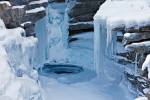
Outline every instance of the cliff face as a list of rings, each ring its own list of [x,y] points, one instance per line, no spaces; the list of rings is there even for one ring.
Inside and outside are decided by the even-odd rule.
[[[93,22],[93,17],[99,8],[101,4],[105,2],[105,0],[68,0],[68,14],[70,19],[69,20],[69,29],[71,33],[73,32],[82,31],[89,30],[93,29],[93,25],[92,20]]]
[[[48,0],[10,0],[4,1],[0,0],[0,17],[4,20],[4,24],[5,23],[7,28],[11,28],[18,27],[18,26],[24,28],[26,30],[27,36],[35,35],[34,28],[34,23],[38,20],[45,16],[46,15],[45,8],[48,4]]]
[[[4,21],[6,25],[7,28],[12,28],[20,26],[26,30],[27,36],[35,35],[34,27],[34,23],[46,15],[45,9],[48,4],[48,2],[65,2],[65,0],[4,0],[0,0],[0,16]],[[95,14],[101,4],[104,3],[105,0],[66,0],[67,1],[67,5],[69,18],[69,29],[71,33],[77,32],[78,31],[82,31],[89,30],[93,29],[93,22],[92,24],[94,14]]]

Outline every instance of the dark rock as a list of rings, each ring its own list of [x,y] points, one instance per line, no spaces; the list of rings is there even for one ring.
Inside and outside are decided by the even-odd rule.
[[[22,19],[24,19],[25,13],[25,9],[24,8],[20,8],[14,9],[11,8],[7,10],[0,14],[1,17],[6,25],[7,28],[13,28],[17,27],[22,23]]]
[[[93,17],[99,8],[102,3],[104,3],[105,0],[75,0],[77,1],[73,0],[68,0],[68,8],[67,6],[68,10],[68,15],[70,19],[69,18],[70,28],[69,27],[70,32],[72,32],[78,30],[82,30],[80,31],[87,29],[92,29],[93,27],[93,25],[91,24],[82,23],[82,24],[79,22],[91,22],[93,21]]]
[[[84,22],[82,23],[74,24],[70,24],[69,26],[69,30],[72,31],[80,30],[89,29],[93,29],[93,23],[90,23],[86,22],[88,23]]]
[[[1,13],[9,9],[10,7],[11,6],[6,3],[2,3],[4,4],[0,4],[0,13]]]
[[[30,2],[37,1],[39,0],[7,0],[13,5],[10,7],[4,3],[5,4],[0,4],[0,17],[4,20],[4,24],[5,23],[7,28],[13,28],[21,26],[22,27],[26,30],[27,36],[35,35],[34,28],[34,23],[45,16],[46,15],[46,11],[44,10],[39,11],[31,13],[28,13],[28,11],[33,10],[37,8],[43,7],[47,7],[48,3],[49,2],[37,3],[32,3]],[[30,21],[33,24],[23,26],[20,24],[25,23]]]
[[[150,81],[145,78],[140,76],[136,76],[131,74],[127,72],[125,72],[126,77],[127,79],[133,86],[134,87],[142,93],[144,94],[143,90],[146,88],[149,88]]]

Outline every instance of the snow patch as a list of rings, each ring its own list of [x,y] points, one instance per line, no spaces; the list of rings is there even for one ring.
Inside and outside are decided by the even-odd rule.
[[[134,100],[148,100],[148,98],[146,97],[139,97]]]
[[[38,4],[47,3],[49,1],[47,0],[40,0],[36,1],[33,1],[29,3],[29,5]]]
[[[26,6],[25,5],[22,5],[18,6],[13,6],[12,9],[22,9]]]
[[[43,11],[45,11],[45,8],[43,7],[39,7],[34,9],[28,10],[25,12],[29,14],[32,13],[37,13]]]

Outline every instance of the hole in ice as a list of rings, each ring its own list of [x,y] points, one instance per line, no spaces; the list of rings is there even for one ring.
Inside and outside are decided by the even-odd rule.
[[[77,65],[65,64],[53,64],[55,65],[51,64],[47,63],[48,64],[44,64],[44,66],[38,70],[40,75],[55,79],[60,82],[63,83],[67,84],[71,84],[79,82],[83,82],[88,81],[92,79],[96,76],[96,73],[93,71],[83,67]]]
[[[79,66],[73,65],[64,65],[58,64],[58,65],[44,64],[44,67],[42,68],[42,72],[48,73],[51,74],[49,73],[62,74],[75,74],[79,73],[83,71],[83,68]]]

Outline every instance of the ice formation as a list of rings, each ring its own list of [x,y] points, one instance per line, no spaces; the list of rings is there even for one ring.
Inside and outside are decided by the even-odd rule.
[[[65,11],[66,10],[62,10],[63,8],[60,9],[59,6],[57,9],[57,5],[49,5],[47,12],[48,13],[47,17],[48,15],[47,31],[48,41],[48,61],[57,62],[66,61],[67,57],[67,53],[66,49],[68,46],[68,32],[67,17]]]
[[[38,41],[36,53],[37,56],[35,60],[36,63],[35,64],[36,68],[40,67],[46,60],[47,58],[47,37],[46,26],[45,22],[46,24],[46,17],[44,17],[44,18],[36,22],[35,27],[36,36],[38,39]]]
[[[123,29],[135,27],[135,28],[139,28],[141,26],[149,25],[150,20],[150,12],[149,1],[147,0],[107,0],[99,9],[94,17],[94,28],[95,32],[94,37],[94,45],[95,69],[97,70],[98,74],[102,72],[103,68],[103,65],[105,57],[106,56],[110,57],[108,58],[113,58],[113,56],[116,52],[116,37],[117,33],[115,29],[118,28],[123,28]]]
[[[0,66],[1,64],[0,71],[0,100],[42,100],[41,94],[40,92],[40,88],[37,82],[38,79],[39,78],[34,76],[38,76],[36,72],[36,74],[33,74],[33,72],[35,73],[33,66],[34,61],[33,60],[35,56],[34,54],[35,50],[34,52],[37,43],[37,39],[33,37],[23,37],[22,35],[26,34],[25,33],[25,32],[22,28],[10,29],[6,29],[3,21],[1,19],[0,22],[0,46]]]

